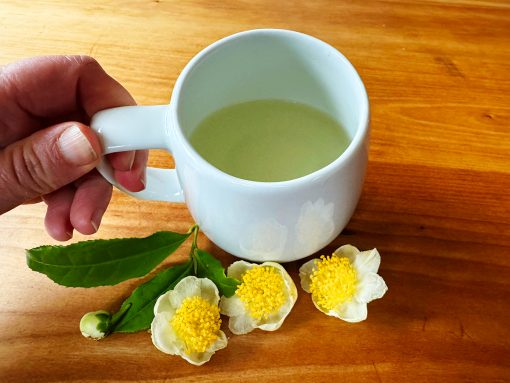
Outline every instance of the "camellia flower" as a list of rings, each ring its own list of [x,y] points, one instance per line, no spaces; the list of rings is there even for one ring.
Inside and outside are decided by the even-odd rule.
[[[222,297],[220,301],[220,309],[222,314],[229,316],[229,329],[235,334],[245,334],[256,328],[268,331],[278,330],[290,312],[297,298],[297,290],[294,283],[286,271],[280,264],[272,262],[266,262],[259,265],[237,260],[227,269],[227,276],[235,278],[241,282],[232,298]]]
[[[321,311],[328,315],[342,319],[348,322],[359,322],[367,319],[367,303],[375,299],[381,298],[387,291],[387,287],[382,277],[377,274],[381,259],[377,249],[360,252],[355,246],[345,245],[335,251],[332,256],[322,256],[318,259],[314,259],[302,265],[299,271],[302,289],[311,294],[314,305]]]
[[[209,279],[192,276],[184,277],[172,290],[159,297],[154,308],[155,317],[151,325],[152,338],[153,344],[161,351],[173,355],[178,355],[194,365],[201,365],[210,360],[215,351],[226,347],[227,341],[225,333],[220,330],[221,323],[219,306],[219,294],[216,285]]]

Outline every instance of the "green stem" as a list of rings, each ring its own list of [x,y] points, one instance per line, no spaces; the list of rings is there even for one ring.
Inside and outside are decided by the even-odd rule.
[[[108,333],[114,330],[116,326],[123,318],[127,313],[131,307],[132,305],[130,302],[129,304],[121,306],[121,307],[118,312],[113,315],[112,316],[110,322],[109,330]]]
[[[196,275],[198,270],[198,268],[196,256],[196,251],[198,248],[197,242],[198,238],[199,231],[199,227],[198,225],[194,225],[190,230],[192,230],[193,234],[192,246],[191,247],[189,256],[193,263],[194,274]]]
[[[190,234],[194,232],[199,228],[197,224],[195,224],[189,228],[187,232],[187,234]]]
[[[197,225],[195,225],[192,227],[193,233],[192,250],[196,249],[197,247],[197,242],[199,231],[199,226]]]

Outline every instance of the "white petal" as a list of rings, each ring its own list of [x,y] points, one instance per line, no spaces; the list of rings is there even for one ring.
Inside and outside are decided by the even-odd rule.
[[[293,306],[295,302],[289,299],[282,307],[277,314],[269,318],[269,320],[264,323],[256,327],[266,331],[274,331],[280,328],[286,318],[290,313]]]
[[[234,296],[228,298],[223,296],[221,297],[220,302],[220,310],[221,314],[229,316],[229,317],[242,315],[246,314],[246,310],[244,305],[242,301],[240,300],[238,296],[234,295]]]
[[[200,366],[209,361],[213,354],[218,350],[227,347],[227,339],[225,333],[222,331],[220,331],[218,339],[211,346],[206,352],[200,353],[194,353],[188,354],[184,352],[178,354],[182,357],[182,358],[186,360],[190,363],[194,365]]]
[[[279,329],[283,323],[285,319],[285,317],[282,317],[281,319],[275,322],[268,323],[257,326],[257,328],[258,328],[265,331],[274,331]]]
[[[305,263],[300,267],[299,272],[301,286],[305,292],[310,293],[310,287],[311,281],[310,277],[313,272],[317,267],[316,263],[319,259],[313,259]]]
[[[171,291],[168,291],[159,297],[156,302],[154,308],[154,315],[156,315],[161,312],[174,312],[175,308],[171,305],[170,298]]]
[[[368,303],[375,299],[379,299],[385,294],[388,289],[386,284],[382,277],[375,273],[371,272],[362,276],[362,277],[359,281],[356,293],[356,300],[361,303]]]
[[[212,351],[214,352],[218,350],[222,349],[226,347],[228,342],[226,335],[223,331],[219,331],[219,336],[212,346],[210,348],[208,351]]]
[[[217,286],[210,279],[204,278],[199,278],[199,284],[200,290],[199,295],[209,303],[212,305],[217,306],[220,300],[219,292]]]
[[[340,306],[337,310],[332,310],[328,314],[339,318],[345,321],[353,323],[362,321],[367,318],[367,303],[361,303],[353,301],[349,301]]]
[[[248,333],[253,330],[256,326],[252,317],[247,314],[243,315],[237,316],[229,318],[229,328],[231,332],[237,335],[240,335]]]
[[[262,266],[268,266],[276,268],[280,273],[284,280],[285,284],[289,297],[289,298],[292,302],[292,306],[297,299],[298,292],[297,294],[297,289],[294,282],[287,271],[286,270],[281,264],[274,262],[266,262],[261,265]]]
[[[332,316],[330,315],[337,316],[331,313],[333,312],[329,310],[322,307],[317,303],[312,294],[312,301],[315,307],[320,311],[326,314]]]
[[[362,253],[357,254],[354,264],[354,266],[360,275],[368,272],[377,273],[381,262],[381,258],[379,253],[375,247],[374,249],[366,251],[360,252]]]
[[[273,267],[277,269],[284,280],[285,286],[285,302],[277,313],[271,316],[265,320],[258,323],[256,327],[266,331],[274,331],[281,327],[281,326],[293,307],[297,299],[297,289],[291,277],[282,265],[274,262],[265,262],[260,266]]]
[[[197,366],[203,365],[204,363],[208,362],[214,353],[215,352],[205,351],[207,352],[199,353],[194,353],[188,354],[184,352],[180,353],[179,355],[184,359],[190,363]]]
[[[152,341],[156,348],[163,352],[168,354],[175,355],[179,354],[181,347],[180,342],[173,329],[169,322],[169,317],[165,313],[161,313],[156,315],[152,322],[151,327],[151,335]]]
[[[341,258],[341,257],[345,257],[349,259],[352,265],[353,264],[354,264],[357,256],[360,252],[357,248],[349,244],[342,246],[333,252],[333,256],[334,255]]]
[[[170,299],[171,305],[176,308],[180,307],[184,299],[188,297],[195,296],[199,296],[201,289],[201,284],[198,277],[192,276],[188,276],[179,281],[172,291],[171,290]]]
[[[255,266],[258,266],[255,264],[246,262],[246,261],[241,260],[233,263],[228,267],[227,272],[227,276],[230,277],[240,280],[242,280],[242,277],[244,273],[250,269]]]

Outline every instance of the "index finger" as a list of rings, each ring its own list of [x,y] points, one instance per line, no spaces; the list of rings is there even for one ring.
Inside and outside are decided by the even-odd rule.
[[[2,112],[0,116],[0,147],[3,147],[42,128],[41,123],[45,120],[57,120],[66,116],[81,114],[85,117],[87,121],[81,121],[88,124],[92,115],[101,110],[114,107],[137,104],[126,89],[104,71],[96,60],[87,56],[46,56],[27,59],[3,67],[0,72],[0,101]]]

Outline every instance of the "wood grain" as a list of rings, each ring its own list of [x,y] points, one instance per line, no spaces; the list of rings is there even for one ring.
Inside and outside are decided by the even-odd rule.
[[[314,308],[308,295],[301,292],[294,310],[279,332],[231,336],[228,348],[217,353],[211,362],[199,368],[155,350],[147,333],[112,336],[100,342],[87,341],[79,334],[78,321],[85,312],[101,308],[114,309],[140,281],[129,281],[113,287],[90,289],[65,289],[26,268],[23,249],[53,242],[43,230],[44,205],[21,206],[0,217],[0,382],[96,382],[119,381],[167,382],[373,382],[510,382],[510,96],[510,3],[503,1],[437,0],[409,1],[77,1],[5,1],[0,2],[0,65],[29,56],[49,54],[91,54],[143,104],[166,103],[179,72],[193,55],[215,40],[240,30],[267,27],[295,29],[321,38],[341,50],[358,69],[370,94],[372,113],[370,162],[361,201],[347,229],[322,252],[327,253],[348,242],[364,249],[377,246],[383,257],[381,272],[390,289],[384,299],[370,303],[368,321],[352,325],[323,315]],[[144,236],[161,229],[184,231],[193,223],[185,205],[138,201],[116,192],[99,232],[93,238]],[[227,263],[234,260],[202,236],[199,243]],[[169,166],[172,161],[160,152],[152,155],[151,164]],[[165,263],[181,262],[187,253],[185,246]],[[296,282],[300,262],[287,265]],[[85,238],[76,234],[75,241]]]

